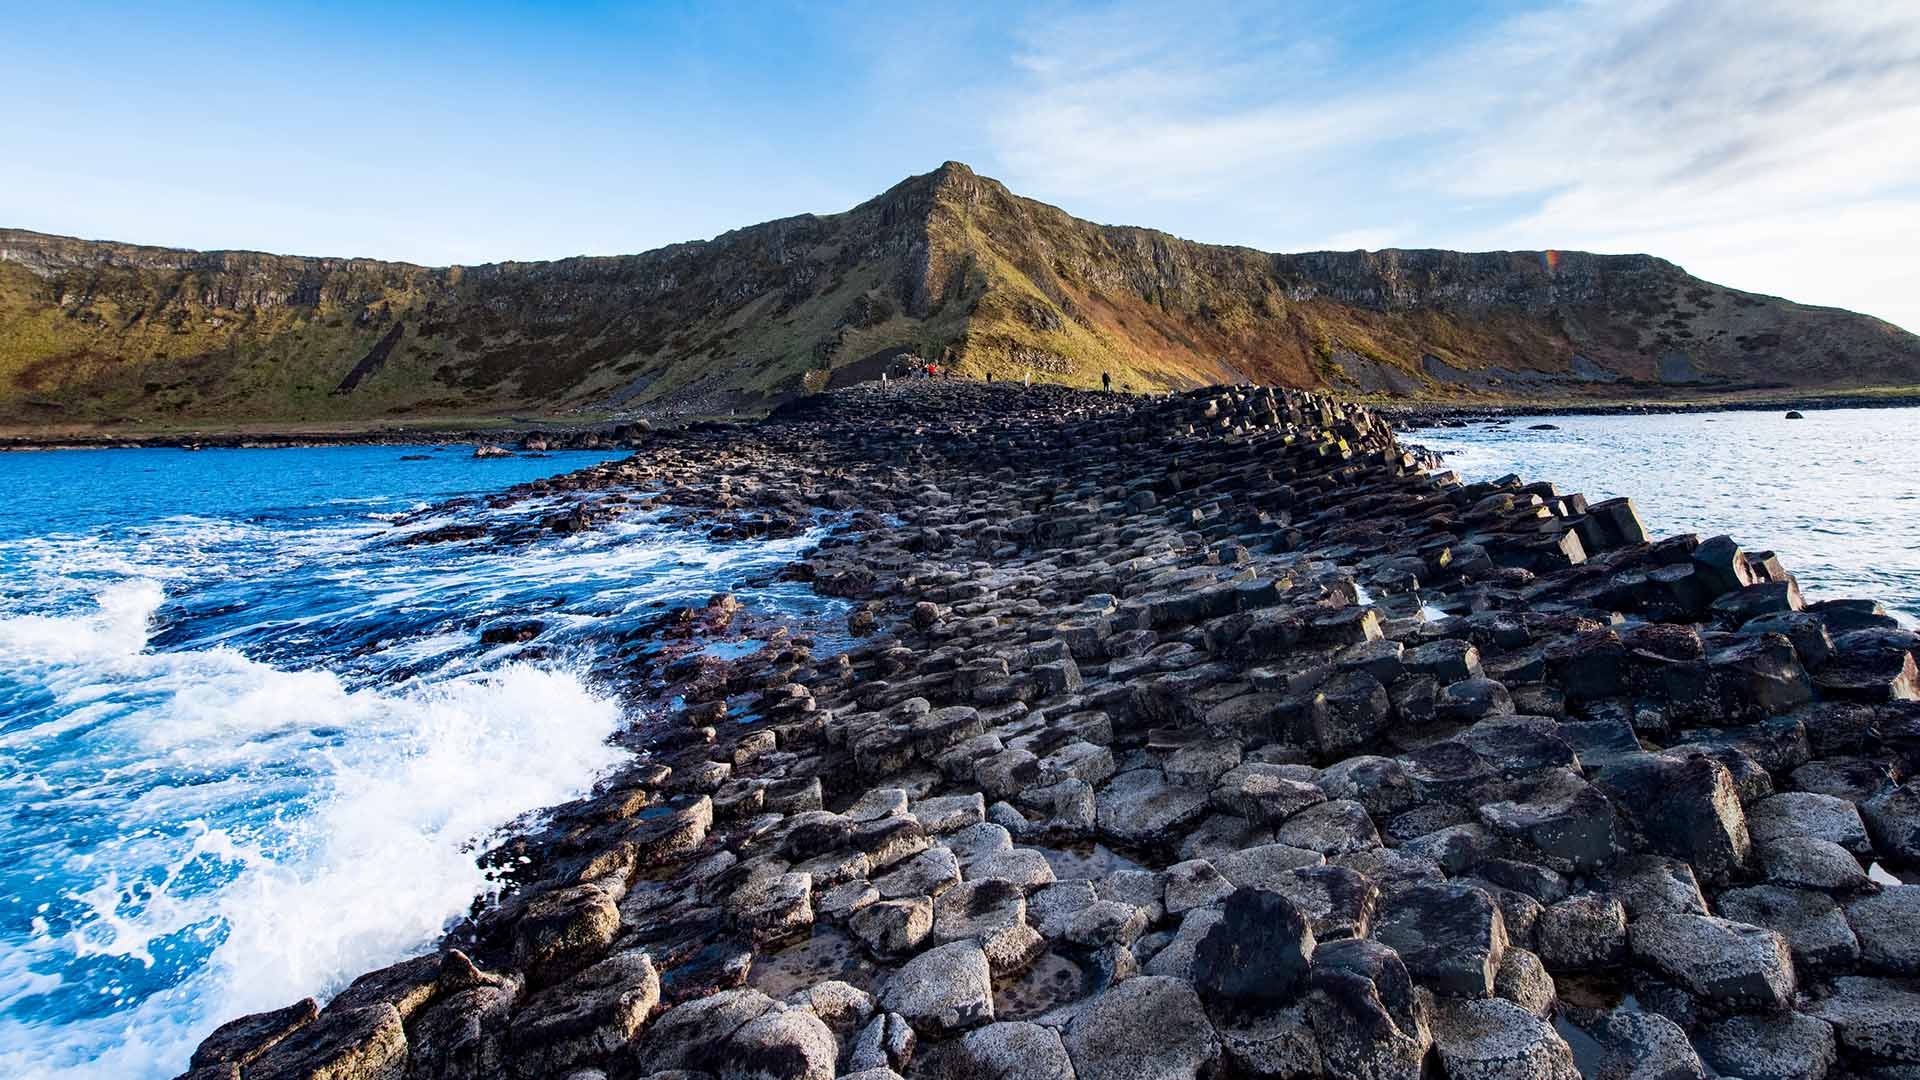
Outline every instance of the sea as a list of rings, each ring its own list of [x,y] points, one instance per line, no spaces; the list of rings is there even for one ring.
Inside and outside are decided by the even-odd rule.
[[[1445,466],[1471,482],[1511,475],[1554,482],[1562,493],[1580,492],[1591,500],[1629,496],[1651,535],[1728,535],[1748,550],[1774,550],[1811,600],[1857,597],[1877,598],[1908,625],[1920,625],[1920,408],[1805,410],[1802,419],[1785,419],[1784,410],[1592,416],[1514,416],[1457,427],[1425,427],[1399,437],[1442,453]]]
[[[667,610],[734,590],[748,612],[828,626],[845,611],[797,584],[761,583],[825,534],[718,545],[639,513],[604,529],[506,546],[482,540],[407,546],[405,536],[459,521],[551,513],[538,500],[501,509],[442,503],[583,467],[618,455],[579,452],[476,460],[468,446],[171,450],[71,450],[0,453],[0,944],[0,1077],[149,1077],[177,1076],[200,1038],[225,1019],[334,991],[360,972],[418,954],[495,888],[474,859],[504,829],[537,823],[539,810],[581,795],[628,756],[607,739],[635,716],[603,678],[609,648]],[[547,627],[533,643],[482,644],[486,626],[533,618]]]

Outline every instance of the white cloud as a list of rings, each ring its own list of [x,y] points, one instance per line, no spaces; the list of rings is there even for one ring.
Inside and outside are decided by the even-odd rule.
[[[1771,0],[1575,3],[1491,23],[1452,43],[1370,59],[1367,40],[1342,40],[1339,24],[1235,12],[1125,13],[1108,21],[1035,24],[1016,59],[1027,79],[993,133],[1009,175],[1051,192],[1084,192],[1106,212],[1155,213],[1147,223],[1212,233],[1202,238],[1294,246],[1379,246],[1373,241],[1472,248],[1551,247],[1653,252],[1728,285],[1859,309],[1920,330],[1920,291],[1909,253],[1920,243],[1920,7],[1910,4],[1792,4]]]

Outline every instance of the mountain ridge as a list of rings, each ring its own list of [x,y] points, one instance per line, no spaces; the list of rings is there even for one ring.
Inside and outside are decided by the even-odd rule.
[[[1406,249],[1281,254],[1187,241],[1153,228],[1089,223],[949,161],[838,214],[800,214],[635,254],[438,267],[383,260],[161,248],[0,229],[0,419],[22,425],[396,417],[679,407],[716,411],[761,408],[820,386],[876,377],[907,354],[943,360],[962,374],[1097,385],[1102,371],[1136,390],[1242,380],[1439,400],[1639,394],[1673,388],[1920,386],[1920,338],[1871,317],[1723,288],[1652,255]]]

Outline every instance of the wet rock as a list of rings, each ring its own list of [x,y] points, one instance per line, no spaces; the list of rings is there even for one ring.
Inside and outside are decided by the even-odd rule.
[[[1760,927],[1711,916],[1685,915],[1658,915],[1636,921],[1629,928],[1630,949],[1634,962],[1680,985],[1700,998],[1740,1008],[1783,1009],[1791,1005],[1795,989],[1794,971],[1787,945],[1780,935]]]
[[[1432,1025],[1435,1045],[1448,1080],[1576,1080],[1580,1075],[1574,1065],[1570,1047],[1548,1023],[1504,999],[1472,1000],[1444,998],[1437,1000]]]
[[[890,976],[878,997],[880,1008],[903,1015],[916,1031],[939,1035],[994,1021],[991,965],[984,951],[972,941],[959,941],[923,952]]]
[[[554,982],[585,966],[608,950],[619,930],[620,917],[614,896],[594,885],[584,885],[543,893],[530,901],[516,927],[513,947],[514,965],[528,972],[529,980],[536,985]]]
[[[678,1005],[655,1018],[638,1049],[638,1060],[657,1072],[678,1069],[720,1076],[773,1076],[804,1080],[830,1080],[835,1076],[838,1048],[830,1028],[812,1012],[775,1002],[755,989],[727,991]]]
[[[1221,1044],[1192,986],[1179,979],[1145,974],[1118,984],[1093,1000],[1071,1021],[1063,1040],[1079,1080],[1198,1080],[1221,1054]]]
[[[1316,941],[1304,914],[1289,900],[1278,893],[1244,887],[1235,890],[1223,903],[1223,918],[1200,943],[1196,953],[1197,988],[1205,1001],[1219,1007],[1244,1011],[1278,1008],[1292,1003],[1305,987]]]
[[[1685,1031],[1667,1017],[1628,1006],[1622,1006],[1596,1015],[1582,1015],[1576,1022],[1601,1049],[1600,1061],[1590,1068],[1590,1075],[1607,1080],[1645,1078],[1649,1080],[1705,1080],[1707,1072]]]
[[[1382,944],[1362,938],[1323,943],[1316,949],[1306,1012],[1316,1038],[1324,1070],[1330,1075],[1374,1078],[1378,1080],[1418,1080],[1431,1039],[1423,1007],[1412,980],[1397,954]]]
[[[319,1015],[317,1004],[311,997],[281,1009],[244,1016],[223,1024],[204,1039],[191,1055],[190,1066],[194,1069],[204,1069],[226,1064],[245,1067],[274,1045],[312,1021]]]
[[[1373,937],[1398,952],[1411,976],[1442,994],[1467,997],[1490,997],[1508,939],[1501,911],[1485,890],[1453,884],[1411,886],[1385,899],[1375,923]]]
[[[573,1066],[607,1059],[633,1039],[659,1001],[660,983],[650,957],[637,949],[613,954],[564,982],[534,995],[514,1016],[509,1039],[517,1070],[527,1076],[560,1075]]]
[[[1708,1025],[1700,1041],[1703,1058],[1720,1074],[1753,1080],[1824,1080],[1836,1062],[1835,1038],[1830,1023],[1796,1012],[1769,1016],[1734,1016]]]
[[[399,1012],[391,1003],[383,1003],[329,1013],[311,1023],[305,1024],[270,1046],[245,1068],[246,1077],[267,1080],[324,1080],[336,1077],[346,1080],[401,1080],[406,1074],[408,1044]],[[238,1064],[229,1060],[221,1065]]]

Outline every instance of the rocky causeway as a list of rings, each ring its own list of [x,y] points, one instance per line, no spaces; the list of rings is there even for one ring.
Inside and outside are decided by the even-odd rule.
[[[731,596],[662,619],[663,646],[622,655],[631,698],[653,705],[621,740],[643,751],[584,800],[556,808],[484,857],[510,886],[426,954],[365,975],[331,998],[231,1020],[192,1055],[192,1080],[531,1078],[582,1080],[1229,1078],[1896,1077],[1920,1075],[1920,889],[1900,881],[1920,860],[1920,640],[1870,599],[1809,602],[1778,558],[1725,537],[1649,537],[1628,500],[1592,502],[1540,480],[1464,484],[1367,408],[1305,392],[1241,386],[1148,397],[1006,384],[913,381],[804,396],[761,422],[633,432],[634,456],[498,494],[547,506],[519,530],[588,530],[645,508],[722,542],[832,528],[787,574],[847,603],[844,650],[804,628],[756,627],[752,651],[698,648],[729,632]],[[478,525],[413,538],[513,542]]]

